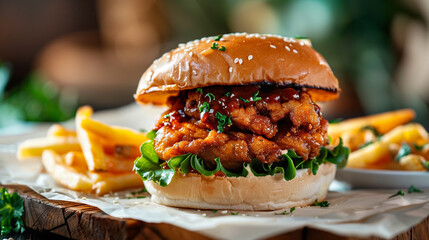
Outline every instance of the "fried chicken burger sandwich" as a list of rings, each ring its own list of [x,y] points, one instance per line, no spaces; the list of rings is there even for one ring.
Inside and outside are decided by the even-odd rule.
[[[324,199],[337,168],[345,165],[349,151],[341,142],[335,147],[330,147],[327,133],[328,123],[323,117],[317,101],[327,101],[337,98],[340,92],[337,80],[324,58],[313,49],[308,39],[288,38],[279,36],[240,33],[205,38],[184,44],[165,54],[153,63],[142,76],[135,97],[138,102],[166,105],[170,108],[161,116],[148,136],[150,140],[141,145],[142,156],[136,160],[134,169],[142,178],[153,202],[171,206],[204,209],[264,210],[305,206]]]

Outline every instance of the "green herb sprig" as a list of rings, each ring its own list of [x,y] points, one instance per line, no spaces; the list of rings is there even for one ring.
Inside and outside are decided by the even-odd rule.
[[[15,192],[11,195],[6,188],[0,188],[0,222],[1,228],[0,235],[4,235],[8,234],[12,231],[19,233],[23,233],[25,229],[24,227],[24,223],[21,217],[23,216],[24,210],[23,199]]]
[[[202,96],[203,92],[202,88],[197,88],[195,92],[200,93]]]
[[[215,99],[215,95],[212,93],[208,93],[204,96],[207,97],[208,97],[210,101],[216,100]]]
[[[404,196],[405,194],[403,190],[398,190],[397,193],[394,194],[388,197],[388,199],[398,196]]]
[[[397,154],[394,159],[395,162],[398,162],[401,158],[406,156],[410,154],[411,152],[412,151],[410,146],[405,142],[403,142],[400,149],[399,150]]]
[[[311,205],[313,206],[328,207],[329,207],[330,203],[327,201],[318,202],[317,198],[316,201]]]
[[[204,112],[209,112],[210,108],[210,107],[209,103],[205,102],[204,102],[199,106],[199,110],[202,114]]]
[[[418,188],[413,185],[411,185],[408,189],[408,191],[407,191],[409,194],[417,192],[417,193],[421,193],[423,192],[422,190]]]
[[[260,91],[258,91],[254,93],[251,99],[253,101],[258,101],[262,100],[262,98],[258,96],[259,92]]]
[[[232,125],[232,122],[230,117],[222,114],[219,112],[217,112],[216,115],[217,121],[218,119],[218,124],[217,126],[218,132],[222,133],[224,129],[224,127]]]

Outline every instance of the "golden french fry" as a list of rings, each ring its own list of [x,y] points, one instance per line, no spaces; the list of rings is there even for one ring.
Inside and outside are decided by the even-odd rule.
[[[75,131],[70,130],[59,124],[54,124],[49,128],[47,133],[47,137],[76,137],[77,135]]]
[[[402,170],[417,171],[427,171],[427,169],[422,165],[422,161],[425,161],[425,158],[419,155],[413,154],[408,155],[403,157],[399,160],[399,164]]]
[[[329,125],[328,134],[335,141],[342,133],[346,132],[350,132],[355,133],[359,131],[366,126],[371,126],[375,128],[379,133],[384,134],[388,132],[397,126],[404,124],[410,121],[415,118],[415,114],[414,110],[410,109],[404,109],[400,110],[394,111],[362,117],[346,120],[339,123]]]
[[[82,151],[78,141],[76,137],[52,137],[50,138],[41,138],[31,139],[27,140],[20,144],[18,148],[17,157],[19,160],[23,160],[37,157],[41,157],[44,150],[52,150],[60,154],[66,153],[70,151]]]
[[[51,150],[44,150],[42,157],[42,162],[47,172],[60,184],[70,189],[75,190],[87,192],[92,191],[93,183],[89,177],[85,173],[79,172],[65,164],[64,161],[60,155]]]
[[[102,195],[111,192],[113,192],[130,188],[140,188],[144,186],[140,176],[133,172],[126,172],[118,174],[110,173],[90,173],[90,176],[93,182],[94,182],[93,189],[97,195]]]
[[[110,126],[89,118],[87,118],[82,120],[82,128],[95,134],[104,139],[118,144],[125,145],[131,145],[140,146],[143,142],[148,140],[145,134],[136,131],[128,128],[114,126]]]
[[[405,125],[399,126],[394,129],[386,134],[381,138],[381,141],[385,142],[396,143],[400,144],[401,142],[414,143],[420,141],[427,141],[429,138],[428,134],[423,126],[417,123],[411,123]]]
[[[68,152],[64,157],[64,163],[69,166],[80,172],[87,172],[88,170],[87,164],[82,152],[71,151],[73,152]]]
[[[86,119],[90,118],[92,114],[93,110],[89,106],[85,106],[78,109],[76,116],[76,130],[78,137],[79,142],[81,146],[83,154],[87,163],[88,169],[91,171],[107,171],[108,167],[105,154],[104,153],[100,138],[97,137],[97,135],[82,128],[82,122]]]

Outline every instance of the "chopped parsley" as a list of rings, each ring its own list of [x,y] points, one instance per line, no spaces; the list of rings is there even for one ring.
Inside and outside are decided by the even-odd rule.
[[[296,210],[295,209],[297,208],[293,207],[290,209],[290,213],[294,213],[292,212]]]
[[[217,213],[219,211],[217,210],[212,210],[213,213]]]
[[[423,191],[422,190],[418,188],[413,185],[411,185],[408,189],[408,193],[410,194],[415,192],[422,193]]]
[[[388,199],[395,197],[401,195],[399,196],[404,196],[405,195],[404,191],[400,190],[398,190],[398,192],[388,197]]]
[[[241,212],[231,212],[231,215],[237,215]]]
[[[23,199],[15,192],[11,195],[6,188],[0,188],[0,218],[1,228],[0,235],[2,236],[8,234],[12,231],[23,233],[25,229],[24,227],[24,223],[21,217],[23,216],[24,210]]]
[[[395,162],[398,162],[401,158],[406,156],[410,154],[411,152],[411,147],[405,142],[403,143],[402,143],[401,147],[398,152],[395,158],[394,159]]]
[[[215,50],[219,48],[219,44],[215,42],[213,42],[212,46],[210,48]]]
[[[252,101],[257,101],[262,100],[262,98],[258,96],[259,92],[260,91],[258,91],[254,93],[252,97]]]
[[[215,95],[211,93],[208,93],[204,96],[207,97],[211,100],[210,101],[216,100],[215,99]]]
[[[204,112],[209,112],[210,108],[210,106],[207,102],[203,102],[203,104],[199,106],[199,110],[201,113]]]
[[[239,99],[243,101],[245,103],[249,103],[250,101],[246,99],[240,97]]]
[[[224,127],[232,125],[232,123],[231,118],[224,115],[219,112],[217,112],[216,115],[217,121],[218,119],[218,124],[217,126],[218,132],[222,133],[224,128]]]
[[[198,93],[203,94],[203,92],[202,88],[197,88],[196,91]]]
[[[421,162],[421,163],[429,172],[429,161],[427,161],[422,159]]]
[[[164,114],[164,118],[169,118],[170,117],[170,113],[169,113],[165,115]]]
[[[216,41],[220,41],[221,37],[222,39],[223,34],[221,34],[217,35],[214,39]]]
[[[225,96],[230,97],[231,93],[232,92],[229,92],[225,93]]]
[[[311,205],[314,206],[327,207],[331,204],[327,201],[318,202],[317,198],[316,201]]]
[[[226,50],[225,46],[222,46],[218,49],[221,51],[225,51]]]
[[[422,151],[429,143],[426,143],[422,145],[413,144],[414,148],[418,151]]]
[[[361,131],[368,130],[369,130],[375,135],[373,136],[379,137],[383,135],[379,133],[377,129],[372,126],[368,126],[370,125],[366,126],[365,126],[361,128]]]

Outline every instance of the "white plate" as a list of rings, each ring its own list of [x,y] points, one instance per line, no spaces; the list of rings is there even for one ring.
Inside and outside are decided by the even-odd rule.
[[[336,177],[337,180],[344,182],[350,185],[351,188],[408,188],[412,185],[419,188],[429,188],[429,172],[413,171],[403,171],[381,170],[377,170],[355,169],[346,168],[337,170]]]

